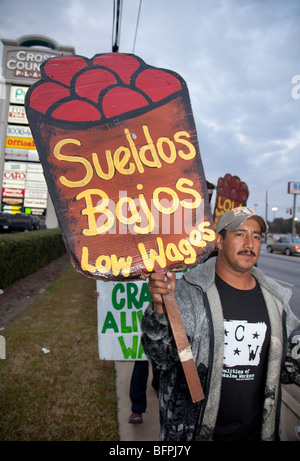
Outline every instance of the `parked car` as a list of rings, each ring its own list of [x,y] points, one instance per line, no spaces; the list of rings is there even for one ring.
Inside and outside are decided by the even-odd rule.
[[[0,212],[0,233],[9,232],[10,222],[9,216],[11,216],[8,213]]]
[[[274,251],[284,253],[287,255],[298,254],[300,254],[300,238],[295,237],[283,236],[285,237],[281,237],[273,243],[269,243],[267,246],[267,251],[271,253],[272,252]]]
[[[38,230],[40,227],[40,221],[38,217],[24,213],[10,214],[11,213],[0,212],[0,233],[17,232],[29,231],[34,230]]]

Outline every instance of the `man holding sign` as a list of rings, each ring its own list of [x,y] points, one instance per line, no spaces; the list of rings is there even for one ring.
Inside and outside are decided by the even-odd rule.
[[[249,208],[238,207],[224,213],[218,221],[216,243],[218,255],[184,274],[181,280],[177,282],[176,297],[205,395],[204,401],[192,403],[165,312],[162,298],[175,289],[175,278],[172,272],[151,274],[148,288],[154,302],[147,309],[142,320],[142,342],[144,350],[156,368],[160,370],[160,403],[161,439],[167,441],[207,440],[234,441],[279,440],[280,390],[280,377],[283,383],[300,383],[300,356],[299,351],[300,321],[293,314],[288,304],[292,293],[265,276],[255,265],[260,254],[261,234],[268,229],[264,219]]]

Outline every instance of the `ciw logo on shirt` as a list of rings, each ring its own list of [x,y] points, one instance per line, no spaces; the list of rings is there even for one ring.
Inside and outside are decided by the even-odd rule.
[[[224,366],[228,367],[245,366],[258,366],[260,359],[260,355],[265,338],[267,329],[267,325],[263,322],[253,323],[249,323],[246,321],[234,320],[228,321],[224,320]]]

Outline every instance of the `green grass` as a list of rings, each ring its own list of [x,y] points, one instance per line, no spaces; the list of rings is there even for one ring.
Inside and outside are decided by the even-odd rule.
[[[0,334],[4,336],[6,341],[6,359],[0,361],[0,441],[118,441],[117,402],[115,384],[115,371],[113,362],[99,361],[97,337],[97,315],[95,291],[96,285],[95,281],[78,274],[70,264],[60,278],[52,285],[29,307],[16,316]],[[45,354],[41,348],[49,349],[49,353]]]

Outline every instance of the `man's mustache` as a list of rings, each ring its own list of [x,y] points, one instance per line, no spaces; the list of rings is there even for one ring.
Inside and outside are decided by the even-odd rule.
[[[238,255],[249,254],[250,252],[251,256],[257,257],[256,256],[256,254],[251,250],[245,250],[238,252]]]

